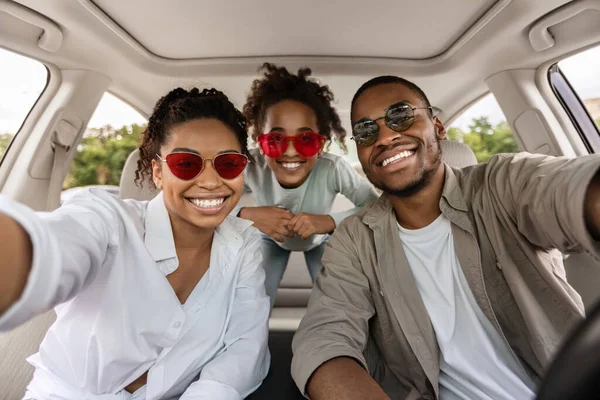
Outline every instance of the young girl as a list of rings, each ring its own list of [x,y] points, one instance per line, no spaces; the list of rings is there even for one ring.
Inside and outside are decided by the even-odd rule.
[[[345,217],[352,214],[360,207],[377,199],[378,195],[368,181],[360,176],[342,157],[325,152],[334,135],[342,150],[346,148],[344,141],[346,134],[336,110],[331,105],[334,97],[330,89],[309,78],[311,71],[308,67],[300,69],[297,75],[290,74],[286,68],[264,63],[264,77],[254,81],[244,109],[244,113],[253,129],[252,138],[258,142],[258,148],[250,151],[256,162],[249,165],[246,171],[245,189],[251,191],[258,206],[241,208],[237,215],[252,222],[264,234],[262,242],[266,275],[266,292],[270,296],[272,308],[278,287],[286,268],[291,251],[303,251],[313,282],[322,266],[321,258],[328,236]],[[342,194],[354,203],[357,208],[337,213],[331,213],[332,205],[338,192]]]
[[[92,189],[74,197],[53,213],[37,213],[6,198],[0,198],[0,330],[10,329],[55,306],[58,319],[47,333],[38,352],[27,360],[37,368],[24,399],[149,399],[170,398],[193,399],[242,399],[255,390],[266,375],[269,363],[267,346],[269,303],[264,291],[264,273],[261,267],[260,235],[247,221],[226,217],[237,204],[243,189],[243,171],[248,160],[246,123],[244,118],[223,93],[213,89],[187,91],[178,87],[158,101],[143,137],[136,181],[149,181],[163,191],[151,202],[121,201],[106,192]]]

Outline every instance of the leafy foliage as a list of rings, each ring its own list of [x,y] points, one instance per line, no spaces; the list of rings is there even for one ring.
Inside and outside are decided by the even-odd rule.
[[[130,153],[139,146],[141,134],[146,127],[135,124],[115,129],[109,125],[98,128],[89,129],[79,145],[78,150],[64,184],[64,188],[99,184],[104,185],[119,185],[122,170],[126,160]]]
[[[478,162],[486,162],[492,155],[500,153],[513,153],[519,151],[517,143],[507,122],[503,121],[494,126],[489,122],[488,117],[480,117],[474,119],[469,126],[469,131],[465,132],[457,128],[452,127],[448,129],[448,139],[461,142],[469,146],[475,153]]]

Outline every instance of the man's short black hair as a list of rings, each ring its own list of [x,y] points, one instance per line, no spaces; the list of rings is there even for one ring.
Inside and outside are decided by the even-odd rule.
[[[379,85],[388,84],[400,84],[408,88],[416,94],[422,101],[425,107],[431,107],[429,100],[426,95],[421,88],[412,82],[403,78],[395,76],[389,75],[384,76],[379,76],[372,79],[363,84],[357,91],[354,96],[351,103],[351,114],[354,107],[356,101],[366,90]],[[428,111],[430,117],[432,114],[431,110]]]

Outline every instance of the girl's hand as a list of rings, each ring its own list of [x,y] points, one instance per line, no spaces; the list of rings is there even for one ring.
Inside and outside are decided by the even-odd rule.
[[[334,219],[329,215],[320,215],[304,213],[300,213],[291,219],[288,224],[288,228],[292,231],[296,233],[304,239],[305,239],[314,234],[325,234],[330,233],[335,229],[336,225]]]
[[[239,217],[254,222],[254,226],[262,232],[279,242],[283,242],[286,237],[293,237],[294,233],[288,229],[288,225],[294,216],[291,212],[284,208],[272,206],[264,206],[260,207],[243,207],[239,214]]]

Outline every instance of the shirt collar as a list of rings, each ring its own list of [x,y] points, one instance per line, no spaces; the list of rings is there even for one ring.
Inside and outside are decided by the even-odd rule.
[[[443,201],[447,202],[448,205],[454,209],[460,211],[467,212],[468,208],[466,203],[460,186],[454,170],[446,164],[444,164],[445,170],[445,176],[440,207],[444,213]],[[393,206],[388,195],[383,193],[375,203],[373,203],[363,217],[363,222],[372,228],[386,221],[385,219],[386,215],[393,211]]]
[[[177,257],[169,214],[164,204],[164,199],[162,191],[152,200],[148,203],[145,222],[145,235],[144,240],[147,248],[154,261],[158,262]],[[232,250],[236,250],[242,247],[244,241],[242,233],[254,224],[250,221],[229,215],[215,230],[215,236],[213,243],[217,242]]]
[[[445,164],[445,180],[442,194],[442,198],[453,208],[459,211],[467,212],[468,208],[466,203],[464,197],[462,190],[460,186],[454,170],[449,165]]]
[[[158,262],[176,257],[176,251],[173,236],[171,224],[168,212],[164,204],[164,197],[161,191],[155,198],[148,203],[145,221],[145,235],[144,240],[147,248],[154,261]]]

